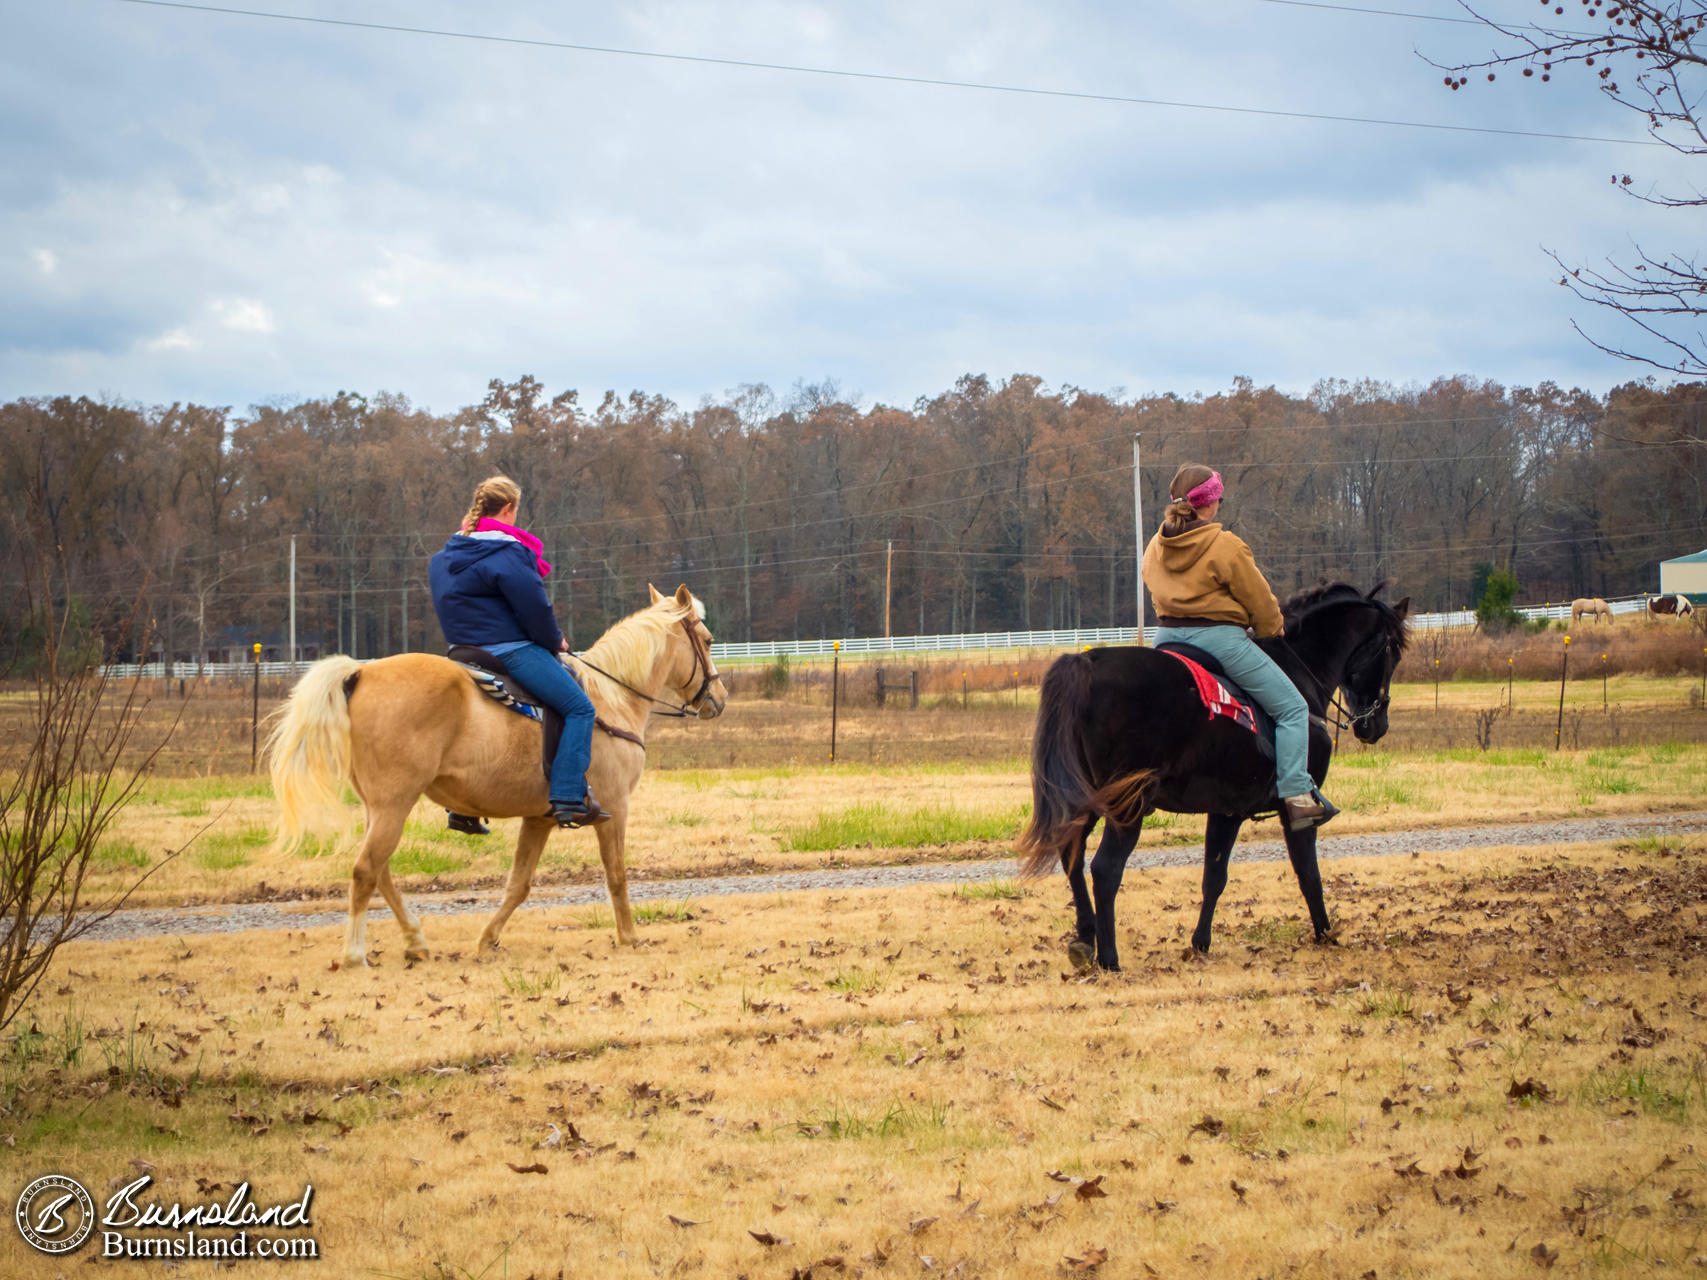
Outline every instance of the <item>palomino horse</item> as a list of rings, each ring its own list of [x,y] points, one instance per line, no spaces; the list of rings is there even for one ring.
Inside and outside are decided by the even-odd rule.
[[[1681,594],[1655,596],[1648,601],[1648,608],[1651,614],[1669,616],[1690,617],[1693,612],[1693,606],[1688,597]]]
[[[405,653],[365,664],[337,655],[315,663],[296,685],[267,744],[272,780],[280,811],[279,842],[290,849],[313,827],[343,812],[342,787],[349,781],[365,806],[366,830],[352,874],[344,963],[366,965],[366,909],[376,886],[403,929],[407,959],[424,959],[427,953],[418,916],[406,906],[387,865],[419,796],[456,812],[523,819],[504,901],[480,936],[480,951],[496,948],[507,919],[528,896],[535,868],[554,825],[541,763],[541,727],[484,695],[464,669],[444,657]],[[642,735],[654,704],[709,720],[722,712],[728,695],[710,655],[703,605],[683,584],[672,598],[651,590],[652,604],[615,624],[579,659],[564,659],[577,671],[608,730],[595,733],[588,785],[612,818],[595,828],[619,939],[630,946],[638,941],[628,898],[624,850],[630,798],[646,763]],[[658,695],[668,689],[683,705],[666,704]]]
[[[1613,613],[1609,604],[1602,598],[1578,598],[1572,601],[1571,621],[1573,626],[1586,614],[1595,616],[1597,622],[1603,617],[1610,623],[1613,619]]]

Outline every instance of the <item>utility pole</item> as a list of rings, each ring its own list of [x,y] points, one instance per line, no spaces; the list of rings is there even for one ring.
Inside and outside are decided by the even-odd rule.
[[[292,535],[290,541],[289,574],[289,633],[288,637],[290,672],[293,677],[296,673],[297,653],[296,630],[296,535]]]
[[[1141,433],[1134,432],[1132,438],[1133,460],[1133,486],[1135,517],[1135,572],[1137,627],[1136,644],[1144,645],[1145,592],[1142,577],[1142,562],[1145,543],[1142,509],[1140,450]]]
[[[884,634],[886,639],[891,636],[891,623],[890,619],[893,545],[892,540],[887,540],[886,545],[885,606],[884,623]]]

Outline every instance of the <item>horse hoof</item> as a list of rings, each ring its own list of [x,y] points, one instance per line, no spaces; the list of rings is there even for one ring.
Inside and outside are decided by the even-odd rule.
[[[1209,950],[1192,945],[1186,948],[1182,954],[1181,959],[1188,962],[1197,963],[1207,962]]]
[[[1069,958],[1074,968],[1081,971],[1091,967],[1095,960],[1095,946],[1080,940],[1075,940],[1069,944],[1068,951]]]
[[[428,948],[424,946],[405,948],[404,957],[406,961],[415,962],[427,961],[430,955]]]
[[[340,967],[346,969],[366,968],[368,964],[365,954],[353,956],[347,955],[342,959]]]

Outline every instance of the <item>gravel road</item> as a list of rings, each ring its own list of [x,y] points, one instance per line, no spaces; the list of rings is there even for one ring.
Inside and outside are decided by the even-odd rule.
[[[1639,817],[1570,819],[1549,822],[1322,837],[1318,846],[1323,859],[1399,855],[1501,846],[1537,846],[1707,832],[1707,812]],[[1015,877],[1015,861],[1001,860],[649,881],[630,879],[630,901],[698,899],[731,894],[774,894],[794,891],[978,882]],[[344,924],[344,909],[311,910],[287,902],[119,911],[85,935],[86,940],[107,941],[147,937],[309,928]],[[491,914],[502,899],[498,891],[410,897],[411,904],[421,916]],[[602,884],[535,890],[523,910],[606,903]],[[1196,866],[1202,858],[1197,846],[1137,850],[1129,867]],[[1282,861],[1286,855],[1282,840],[1242,841],[1235,850],[1234,861]],[[373,923],[389,916],[389,909],[376,898]]]

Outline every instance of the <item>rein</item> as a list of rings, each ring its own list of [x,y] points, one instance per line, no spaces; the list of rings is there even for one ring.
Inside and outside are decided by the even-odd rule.
[[[582,664],[624,689],[663,709],[651,713],[676,718],[686,718],[697,715],[696,707],[703,700],[712,682],[718,678],[718,674],[710,659],[709,653],[693,630],[689,618],[682,618],[681,622],[694,658],[694,674],[704,674],[700,684],[693,696],[678,704],[666,701],[637,688],[593,663],[582,653],[572,655]],[[619,732],[607,725],[598,725],[611,734],[644,745],[640,738],[625,731]]]

